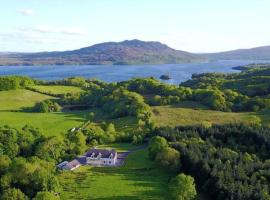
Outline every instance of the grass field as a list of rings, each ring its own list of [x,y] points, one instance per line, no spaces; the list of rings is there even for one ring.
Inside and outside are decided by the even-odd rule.
[[[157,106],[153,107],[153,114],[152,120],[160,126],[166,126],[189,125],[196,125],[201,124],[205,122],[209,122],[213,124],[221,124],[241,122],[242,123],[251,123],[256,119],[255,114],[251,113],[240,113],[224,112],[209,110],[205,107],[199,104],[192,102],[184,102],[176,106]]]
[[[46,86],[40,85],[35,85],[37,86],[33,86],[32,88],[37,90],[41,92],[44,92],[52,94],[57,94],[55,95],[59,94],[74,93],[78,93],[84,91],[81,88],[73,86],[67,86],[51,85]]]
[[[25,107],[31,107],[35,105],[35,103],[48,99],[53,99],[54,97],[49,96],[41,94],[27,90],[12,90],[8,91],[1,91],[0,94],[0,111],[20,110],[21,109]]]
[[[81,167],[72,172],[62,172],[59,176],[61,185],[65,189],[61,195],[61,199],[72,200],[130,200],[166,200],[168,196],[167,185],[170,174],[169,174],[159,167],[153,162],[148,159],[147,150],[140,150],[129,155],[124,166],[120,167],[111,167],[107,168],[103,167],[95,168],[88,166]]]
[[[35,106],[35,102],[36,103],[46,99],[52,99],[53,97],[41,94],[27,90],[13,90],[9,91],[0,91],[0,125],[8,125],[16,128],[20,128],[27,124],[32,126],[38,128],[47,135],[61,135],[59,134],[64,133],[69,129],[79,125],[86,121],[88,112],[87,111],[81,112],[59,113],[31,113],[19,111],[23,108]]]
[[[85,112],[60,113],[35,113],[13,112],[1,112],[0,110],[0,126],[3,125],[8,125],[16,128],[20,128],[26,125],[29,125],[39,129],[45,134],[49,136],[58,135],[62,134],[60,133],[65,133],[70,129],[74,127],[80,126],[82,123],[86,121],[85,116]]]
[[[109,148],[114,149],[118,152],[123,152],[134,149],[134,148],[139,147],[130,143],[115,143],[113,144],[100,145],[96,148]]]

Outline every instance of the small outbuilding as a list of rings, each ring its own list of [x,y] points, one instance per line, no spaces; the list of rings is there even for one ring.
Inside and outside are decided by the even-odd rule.
[[[76,159],[72,160],[72,161],[67,163],[67,164],[62,167],[63,170],[73,170],[81,166],[81,163]]]

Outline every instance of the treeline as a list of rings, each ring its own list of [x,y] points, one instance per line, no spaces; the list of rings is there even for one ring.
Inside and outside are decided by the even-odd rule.
[[[3,76],[1,77],[0,78],[0,91],[13,90],[18,89],[25,88],[29,86],[34,85],[34,80],[28,77],[18,76]]]
[[[241,200],[265,200],[270,198],[270,158],[269,153],[270,147],[269,128],[254,126],[253,127],[242,125],[216,125],[210,128],[198,127],[189,127],[163,128],[158,129],[156,134],[165,138],[172,144],[172,147],[180,152],[180,157],[181,169],[186,173],[191,175],[195,178],[197,183],[203,191],[214,199],[221,200],[230,200],[234,199]]]

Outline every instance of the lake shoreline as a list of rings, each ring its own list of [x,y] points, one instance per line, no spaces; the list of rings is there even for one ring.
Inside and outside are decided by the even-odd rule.
[[[269,63],[270,61],[242,60],[220,60],[216,61],[195,63],[174,64],[152,65],[67,65],[25,66],[0,66],[0,76],[17,75],[24,76],[28,76],[35,79],[48,81],[59,80],[70,77],[78,76],[86,78],[96,78],[106,82],[116,82],[128,80],[134,78],[152,77],[159,79],[161,75],[166,74],[170,74],[172,79],[166,80],[160,80],[169,84],[175,84],[177,85],[191,78],[192,74],[207,73],[211,73],[215,72],[220,73],[236,73],[241,72],[234,67],[244,66],[253,63]]]

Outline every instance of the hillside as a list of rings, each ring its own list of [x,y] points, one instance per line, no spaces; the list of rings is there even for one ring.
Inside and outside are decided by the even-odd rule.
[[[241,49],[230,51],[223,52],[217,53],[201,54],[201,55],[213,60],[270,60],[270,46],[262,46],[264,47],[260,47],[248,49]]]
[[[100,64],[166,64],[185,63],[203,60],[201,56],[190,53],[183,51],[174,50],[166,45],[159,42],[148,42],[137,40],[128,40],[121,42],[110,42],[98,44],[91,46],[72,51],[54,52],[26,53],[19,53],[3,55],[0,54],[0,65],[66,65],[70,64],[77,65]]]

